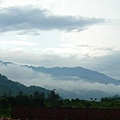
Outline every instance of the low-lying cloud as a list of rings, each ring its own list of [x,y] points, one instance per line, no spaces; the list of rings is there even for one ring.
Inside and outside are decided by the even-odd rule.
[[[14,64],[7,64],[9,65],[0,64],[0,73],[7,76],[10,79],[14,81],[17,81],[24,84],[28,86],[33,85],[34,85],[47,88],[48,89],[62,89],[64,90],[77,92],[81,90],[98,90],[111,94],[118,94],[120,90],[120,85],[117,86],[113,84],[102,84],[97,82],[93,83],[85,82],[84,79],[76,80],[70,80],[72,79],[65,80],[61,78],[62,79],[57,79],[53,77],[49,74],[39,73],[41,72],[36,72],[29,68],[23,66],[19,66]]]
[[[71,30],[79,31],[83,30],[89,27],[89,26],[105,22],[105,20],[104,19],[94,18],[81,17],[65,16],[61,16],[49,15],[48,11],[47,10],[43,10],[36,8],[31,7],[33,6],[27,6],[23,7],[13,7],[5,8],[1,9],[0,14],[0,32],[14,31],[21,30],[28,30],[26,31],[33,30],[52,30],[56,29],[58,30],[73,31]]]

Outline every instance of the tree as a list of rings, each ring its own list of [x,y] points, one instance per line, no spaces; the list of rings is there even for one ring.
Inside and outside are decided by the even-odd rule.
[[[42,92],[35,91],[34,94],[33,102],[34,106],[41,106],[41,107],[45,106],[45,94]]]
[[[59,102],[61,98],[58,93],[55,93],[55,89],[53,89],[53,91],[52,89],[48,95],[48,98],[47,98],[52,108],[53,107],[58,107],[59,106]]]

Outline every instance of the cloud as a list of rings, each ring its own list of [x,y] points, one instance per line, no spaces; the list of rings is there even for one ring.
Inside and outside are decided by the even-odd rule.
[[[0,68],[0,73],[1,73],[5,75],[10,79],[12,80],[22,82],[19,80],[28,80],[38,77],[36,73],[30,69],[28,69],[25,67],[21,67],[17,65],[13,64],[3,65],[5,64],[0,64],[1,70]]]
[[[31,69],[24,66],[20,66],[15,64],[11,64],[5,65],[1,63],[0,64],[0,69],[1,67],[0,72],[0,74],[2,74],[8,77],[8,79],[9,79],[16,82],[16,81],[28,86],[33,85],[39,86],[43,86],[47,83],[45,82],[49,82],[46,80],[50,80],[52,79],[51,75],[47,74],[41,73],[36,72]],[[38,81],[33,81],[36,80]]]
[[[23,45],[30,46],[34,46],[39,45],[37,43],[33,42],[21,41],[23,40],[19,41],[14,40],[10,41],[0,41],[0,45],[1,44],[5,45],[3,44],[7,45],[5,44],[12,45]]]
[[[19,49],[14,49],[10,50],[0,50],[0,59],[4,61],[4,60],[7,61],[5,60],[9,61],[13,61],[14,63],[25,64],[40,66],[51,67],[62,66],[60,67],[65,66],[78,66],[80,62],[76,55],[71,55],[65,56],[63,57],[58,54],[45,54],[41,53],[37,54],[27,53],[23,51],[25,50]]]
[[[111,94],[115,94],[120,93],[119,91],[120,89],[120,85],[117,86],[113,84],[107,84],[107,85],[96,82],[96,83],[85,82],[84,79],[80,80],[81,79],[77,80],[74,80],[76,81],[69,79],[71,80],[67,80],[59,79],[60,80],[51,77],[51,80],[50,78],[46,79],[41,79],[39,78],[33,79],[32,84],[41,85],[43,87],[50,89],[63,89],[67,91],[71,91],[78,92],[82,90],[88,90],[86,91],[93,90],[97,90],[105,92]],[[110,91],[111,90],[113,91]]]
[[[10,61],[21,64],[25,64],[38,66],[51,67],[74,67],[79,66],[93,70],[95,70],[105,74],[116,79],[120,80],[120,73],[119,75],[120,67],[120,51],[114,51],[113,49],[107,48],[97,48],[89,46],[84,46],[82,45],[77,48],[74,45],[73,48],[75,49],[71,49],[73,50],[73,55],[71,50],[70,53],[71,54],[66,53],[69,51],[69,47],[71,47],[72,46],[67,46],[68,51],[63,55],[62,50],[61,52],[62,47],[61,49],[57,49],[59,53],[53,53],[48,50],[50,52],[42,53],[42,49],[41,51],[40,49],[41,53],[37,54],[27,53],[21,48],[14,49],[10,50],[0,50],[0,59],[4,61]],[[93,52],[94,50],[94,54],[92,55],[87,52],[82,53],[83,48],[92,49]],[[66,50],[64,46],[64,51]],[[101,55],[96,55],[96,54],[100,54]]]
[[[113,84],[106,84],[108,85],[97,83],[98,82],[94,83],[85,82],[84,79],[80,80],[82,79],[75,80],[70,78],[70,81],[69,79],[65,80],[61,78],[62,79],[58,79],[53,77],[49,74],[46,74],[38,72],[33,71],[32,69],[21,66],[20,66],[13,64],[6,65],[2,64],[0,64],[0,73],[7,76],[10,79],[14,81],[17,81],[28,86],[30,85],[34,85],[43,87],[49,89],[54,89],[52,88],[59,89],[65,89],[63,90],[78,92],[82,90],[99,90],[108,93],[112,94],[116,94],[119,93],[120,89],[120,85],[117,86]]]
[[[35,35],[36,36],[41,34],[37,31],[35,30],[21,30],[23,31],[17,33],[20,35],[25,35],[26,34],[31,35]]]
[[[50,15],[48,11],[47,10],[43,10],[36,8],[31,7],[33,6],[27,6],[25,7],[13,7],[5,8],[1,9],[0,16],[0,32],[14,31],[21,30],[28,30],[26,31],[33,30],[51,30],[58,29],[56,30],[75,31],[80,31],[85,29],[92,25],[93,25],[105,22],[105,20],[104,19],[94,18],[81,17],[65,16],[58,16]]]
[[[120,76],[119,74],[120,68],[119,64],[120,66],[120,51],[111,51],[111,53],[101,57],[95,57],[91,59],[91,58],[89,59],[88,57],[88,62],[89,60],[91,64],[89,64],[89,61],[87,65],[87,60],[86,62],[86,63],[85,63],[87,67],[93,68],[94,70],[101,71],[107,75],[109,76],[117,79],[120,80]]]

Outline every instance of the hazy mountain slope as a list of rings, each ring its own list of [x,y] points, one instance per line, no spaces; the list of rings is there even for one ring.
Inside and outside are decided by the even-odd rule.
[[[9,62],[4,62],[0,60],[0,64],[8,65],[9,64],[13,64],[15,63]]]
[[[2,95],[6,92],[8,94],[12,93],[10,94],[15,95],[16,95],[21,91],[25,94],[33,94],[35,91],[36,90],[40,92],[48,93],[50,91],[48,90],[47,90],[44,88],[33,86],[27,87],[24,85],[20,83],[16,82],[14,82],[10,80],[5,76],[0,74],[0,95]]]
[[[82,79],[84,79],[84,81],[92,82],[95,83],[93,82],[103,83],[105,84],[112,83],[116,85],[119,85],[120,83],[120,81],[117,80],[107,76],[104,74],[100,73],[96,71],[91,70],[80,67],[70,68],[65,67],[61,68],[59,67],[49,68],[41,67],[27,66],[27,67],[31,68],[35,71],[44,73],[49,74],[50,74],[54,77],[57,77],[58,79],[62,78],[65,79],[69,79],[69,77],[76,77]]]
[[[93,99],[97,98],[97,100],[99,100],[103,97],[112,96],[112,94],[109,94],[102,91],[96,90],[92,90],[86,91],[88,90],[80,90],[82,91],[78,91],[80,92],[78,93],[82,99],[85,99],[90,100],[92,97]]]
[[[40,91],[44,90],[46,91],[46,89],[43,89],[41,90],[41,87],[31,86],[32,87],[27,87],[22,84],[19,84],[22,83],[28,83],[30,86],[30,82],[32,82],[32,85],[43,86],[45,87],[43,88],[53,89],[57,89],[55,90],[64,98],[69,98],[71,99],[76,98],[85,99],[96,98],[100,99],[102,97],[109,96],[117,94],[120,94],[119,89],[120,81],[118,81],[103,74],[96,71],[91,70],[80,67],[71,68],[63,67],[64,68],[57,67],[51,68],[39,67],[23,65],[21,66],[10,62],[6,62],[0,61],[1,69],[2,69],[2,68],[8,72],[5,73],[10,73],[8,74],[4,74],[6,75],[8,76],[12,74],[11,80],[17,81],[21,82],[19,83],[15,81],[13,85],[10,81],[3,81],[2,80],[2,85],[0,82],[0,92],[1,90],[0,94],[3,94],[5,90],[6,91],[10,91],[10,89],[13,93],[11,94],[18,94],[19,91],[23,91],[25,94],[29,94],[33,93],[36,90]],[[14,77],[15,73],[14,73],[16,70],[17,76]],[[12,66],[16,68],[11,70]],[[2,70],[1,71],[2,75],[4,72],[2,73]],[[45,73],[43,74],[40,73]]]
[[[61,97],[62,96],[64,98],[70,99],[74,99],[79,98],[80,99],[91,100],[91,97],[93,99],[97,98],[97,100],[99,100],[103,97],[111,96],[114,94],[109,94],[102,91],[96,90],[80,90],[79,92],[73,91],[67,91],[62,89],[58,89],[57,91]]]
[[[59,67],[48,68],[42,67],[29,66],[25,65],[25,67],[33,69],[34,71],[41,72],[47,74],[49,74],[58,79],[62,79],[61,78],[64,80],[70,79],[73,80],[83,79],[85,81],[93,83],[96,82],[100,83],[107,84],[111,83],[116,85],[120,85],[120,81],[105,75],[105,74],[97,72],[97,71],[90,70],[85,68],[79,67],[72,68],[64,67],[61,68]],[[4,62],[0,60],[0,63],[6,65],[10,64],[14,64],[15,63],[9,62]]]

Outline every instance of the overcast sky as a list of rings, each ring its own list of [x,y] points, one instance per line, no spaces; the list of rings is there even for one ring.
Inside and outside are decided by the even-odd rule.
[[[64,67],[72,67],[81,66],[89,69],[96,70],[110,76],[120,80],[120,26],[120,0],[59,0],[26,0],[22,1],[14,0],[0,0],[0,60],[13,62],[21,64],[29,64],[38,66],[51,67],[57,67],[55,66]]]

